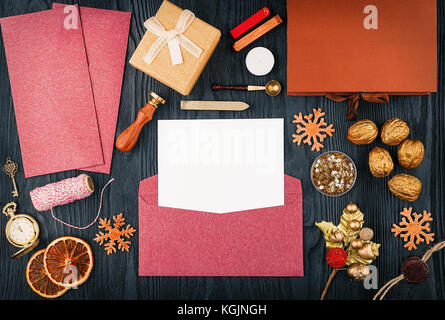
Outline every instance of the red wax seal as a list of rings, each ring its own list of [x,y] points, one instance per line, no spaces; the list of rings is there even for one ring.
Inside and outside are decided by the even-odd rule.
[[[249,30],[259,23],[271,14],[270,9],[266,7],[264,7],[256,13],[247,19],[236,27],[231,30],[230,32],[233,38],[236,39]]]
[[[413,284],[418,284],[424,282],[427,278],[429,274],[429,269],[426,263],[422,261],[419,257],[415,256],[411,256],[406,259],[403,263],[401,269],[403,275],[406,281]]]

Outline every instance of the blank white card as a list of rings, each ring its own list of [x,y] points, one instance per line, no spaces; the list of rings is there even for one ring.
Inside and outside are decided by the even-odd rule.
[[[158,206],[217,213],[224,213],[284,205],[284,161],[283,138],[283,119],[226,119],[222,120],[158,120]]]

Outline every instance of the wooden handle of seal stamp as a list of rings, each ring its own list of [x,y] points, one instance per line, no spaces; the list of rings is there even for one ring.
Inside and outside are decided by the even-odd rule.
[[[126,152],[131,151],[137,142],[139,136],[142,129],[145,124],[152,120],[154,112],[157,111],[155,107],[148,102],[143,108],[139,110],[136,120],[124,131],[120,135],[117,139],[115,144],[117,148],[121,151]]]

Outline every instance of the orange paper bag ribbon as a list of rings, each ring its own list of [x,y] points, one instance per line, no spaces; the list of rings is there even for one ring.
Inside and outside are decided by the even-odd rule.
[[[389,95],[384,93],[327,93],[326,96],[327,98],[336,102],[343,102],[348,100],[348,110],[346,118],[348,121],[356,120],[357,114],[358,105],[360,98],[364,100],[369,102],[380,103],[389,103]]]

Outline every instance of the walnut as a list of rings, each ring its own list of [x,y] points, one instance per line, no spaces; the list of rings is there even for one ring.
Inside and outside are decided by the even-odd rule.
[[[409,134],[410,130],[406,122],[402,120],[397,118],[392,118],[394,119],[387,120],[384,124],[381,129],[381,136],[382,142],[388,145],[397,145],[403,141]]]
[[[369,168],[373,176],[378,177],[385,177],[389,175],[392,171],[394,167],[393,161],[388,151],[383,148],[379,147],[374,147],[369,154]]]
[[[370,144],[375,140],[378,135],[378,128],[374,122],[370,120],[360,120],[353,124],[348,130],[348,139],[355,144],[359,145]]]
[[[397,155],[398,153],[398,161],[404,168],[408,169],[412,169],[418,167],[423,160],[424,156],[424,146],[422,142],[417,140],[407,139],[401,143],[398,148]]]
[[[389,189],[395,196],[403,200],[410,201],[408,202],[414,201],[418,198],[421,192],[422,185],[421,181],[417,178],[411,175],[405,174],[397,174],[391,178],[388,182]]]

